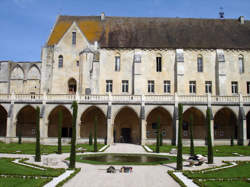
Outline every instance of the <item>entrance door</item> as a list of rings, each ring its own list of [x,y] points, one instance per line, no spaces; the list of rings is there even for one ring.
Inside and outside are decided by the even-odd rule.
[[[122,128],[121,131],[122,129],[121,135],[122,133],[122,138],[124,143],[130,143],[131,141],[131,128]]]

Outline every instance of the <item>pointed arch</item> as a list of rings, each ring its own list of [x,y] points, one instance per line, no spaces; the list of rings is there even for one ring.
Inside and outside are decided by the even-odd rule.
[[[18,79],[18,80],[22,79],[23,81],[24,77],[24,71],[22,67],[18,64],[11,70],[11,76],[10,76],[12,80],[14,80]]]
[[[40,73],[40,69],[36,66],[38,65],[33,64],[29,69],[27,79],[34,79],[32,80],[36,79],[40,80],[41,74]]]
[[[159,106],[151,110],[149,114],[148,114],[146,118],[147,124],[147,138],[156,138],[156,129],[158,121],[159,119],[160,121],[160,128],[162,135],[163,139],[171,139],[173,135],[172,120],[171,114],[164,108]]]
[[[206,125],[205,117],[202,111],[198,109],[195,107],[189,107],[183,114],[183,138],[190,138],[190,116],[194,117],[193,118],[193,135],[194,139],[202,139],[204,140],[206,136]]]
[[[136,112],[131,108],[127,106],[125,106],[120,109],[116,115],[114,121],[114,138],[115,142],[119,142],[132,143],[139,144],[140,142],[140,135],[141,137],[140,128],[140,121],[138,116]]]
[[[30,105],[27,105],[25,106],[19,110],[16,117],[17,117],[16,135],[18,136],[20,135],[23,137],[35,137],[35,133],[36,115],[36,111],[34,107]]]
[[[4,107],[0,105],[0,136],[6,136],[7,122],[7,112]]]
[[[62,130],[62,137],[71,137],[72,135],[72,115],[70,111],[64,106],[62,105],[58,105],[60,106],[56,106],[50,113],[48,117],[49,124],[48,127],[48,137],[57,137],[58,135],[58,131],[59,115],[59,111],[61,110],[63,115]]]
[[[97,121],[97,136],[98,140],[99,138],[103,139],[107,138],[107,119],[105,115],[101,109],[99,107],[95,106],[91,106],[85,110],[81,116],[81,120],[80,135],[83,138],[88,138],[90,134],[90,133],[94,134],[94,127],[95,117]]]
[[[215,139],[229,139],[233,136],[235,138],[237,138],[237,117],[233,111],[229,108],[227,107],[223,107],[215,113],[214,118],[214,135]]]

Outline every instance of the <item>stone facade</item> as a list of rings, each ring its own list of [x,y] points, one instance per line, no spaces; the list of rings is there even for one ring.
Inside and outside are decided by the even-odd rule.
[[[140,144],[151,143],[155,142],[155,127],[158,120],[160,121],[164,142],[175,144],[177,139],[178,117],[176,113],[178,103],[184,104],[184,118],[183,137],[188,142],[189,135],[188,126],[190,115],[194,116],[194,136],[197,145],[205,144],[206,132],[205,120],[207,107],[211,108],[213,113],[211,123],[213,124],[212,135],[216,144],[227,144],[232,136],[238,138],[239,144],[246,144],[250,134],[250,122],[247,116],[250,109],[250,99],[248,95],[250,91],[250,50],[245,47],[237,49],[227,48],[195,47],[185,48],[181,45],[177,48],[169,47],[154,47],[123,47],[107,47],[101,39],[94,40],[97,35],[106,39],[99,29],[92,21],[80,23],[76,16],[70,24],[57,21],[49,38],[42,50],[41,62],[22,62],[0,61],[0,112],[4,117],[0,118],[0,134],[7,141],[15,141],[17,134],[23,131],[22,135],[32,142],[34,133],[34,107],[38,105],[41,109],[41,136],[45,143],[55,142],[58,132],[57,126],[58,122],[58,111],[62,110],[64,114],[63,133],[66,142],[71,134],[71,124],[72,118],[70,106],[72,100],[77,100],[79,104],[77,135],[79,142],[87,141],[89,135],[93,130],[94,118],[98,117],[98,126],[97,135],[100,141],[106,141],[110,143],[124,141]],[[58,28],[65,31],[60,35]],[[108,88],[108,82],[111,82],[112,86]],[[84,27],[89,28],[88,33]]]

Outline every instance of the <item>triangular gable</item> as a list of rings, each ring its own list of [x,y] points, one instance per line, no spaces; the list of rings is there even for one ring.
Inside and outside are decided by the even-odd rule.
[[[65,19],[64,16],[59,16],[59,17],[50,35],[48,40],[47,45],[50,46],[57,44],[63,37],[70,28],[71,27],[73,23],[75,23],[89,43],[94,43],[95,41],[99,41],[103,32],[103,27],[100,21],[101,20],[91,18],[79,19]]]

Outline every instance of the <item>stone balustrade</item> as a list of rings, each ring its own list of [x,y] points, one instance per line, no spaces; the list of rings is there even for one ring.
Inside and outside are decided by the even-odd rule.
[[[77,95],[71,94],[16,94],[0,94],[0,102],[29,102],[35,101],[38,102],[48,101],[48,102],[52,101],[56,101],[58,102],[63,101],[67,101],[72,102],[70,101],[76,100],[79,102],[90,102],[95,103],[102,102],[106,103],[110,102],[119,103],[139,103],[143,102],[148,103],[163,103],[172,104],[178,101],[178,103],[189,104],[230,104],[237,105],[241,103],[250,103],[250,96],[243,96],[239,95],[231,96],[221,96],[199,95],[176,95],[178,94],[172,95],[81,95],[75,94]]]

